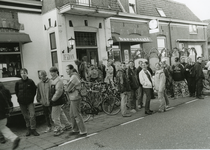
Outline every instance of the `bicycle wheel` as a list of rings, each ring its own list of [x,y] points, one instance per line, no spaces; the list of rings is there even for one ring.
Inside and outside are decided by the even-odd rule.
[[[119,98],[112,96],[114,97],[109,97],[104,100],[103,100],[102,104],[102,108],[105,113],[109,115],[115,115],[119,113],[120,111],[120,105],[121,103]]]
[[[88,113],[91,109],[91,104],[90,106],[89,102],[82,100],[80,106],[81,110],[81,114],[83,118],[83,121],[86,122],[90,119],[91,115],[86,113],[87,111]]]

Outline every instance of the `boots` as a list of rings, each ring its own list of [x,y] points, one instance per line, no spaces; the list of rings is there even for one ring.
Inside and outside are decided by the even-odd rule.
[[[27,129],[26,136],[30,136],[31,134],[31,129],[28,127]]]
[[[35,130],[37,129],[31,129],[31,134],[35,136],[39,136],[39,133]]]

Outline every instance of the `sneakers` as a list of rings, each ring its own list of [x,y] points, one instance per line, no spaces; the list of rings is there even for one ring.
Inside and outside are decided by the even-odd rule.
[[[19,145],[20,141],[20,138],[18,136],[14,141],[13,143],[12,150],[16,149]]]
[[[4,137],[3,137],[1,138],[0,139],[0,143],[2,144],[6,143],[6,141]]]
[[[31,134],[35,136],[39,136],[40,134],[35,130],[37,129],[31,129]]]
[[[78,135],[80,133],[78,132],[73,132],[73,131],[69,133],[69,136]]]
[[[52,127],[47,127],[45,131],[43,132],[46,133],[51,132],[52,131]]]
[[[126,115],[121,115],[124,117],[131,117],[131,114],[124,114]]]
[[[67,131],[73,128],[72,127],[71,125],[67,126],[64,126],[66,127],[62,128],[63,131]]]
[[[132,113],[136,113],[136,111],[137,110],[133,109],[129,111]]]
[[[64,131],[61,129],[56,130],[54,132],[54,136],[58,136],[61,135]]]
[[[76,138],[86,137],[87,135],[87,133],[82,133],[84,134],[78,134],[77,133]]]
[[[166,104],[165,109],[167,109],[171,106],[167,105]]]

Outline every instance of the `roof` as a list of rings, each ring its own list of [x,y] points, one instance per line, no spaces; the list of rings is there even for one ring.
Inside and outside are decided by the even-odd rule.
[[[210,42],[210,19],[206,20],[203,20],[203,22],[208,23],[207,30],[207,31],[208,42]]]
[[[181,20],[190,21],[201,22],[201,21],[186,5],[181,3],[170,0],[137,0],[137,8],[138,14],[143,15],[157,17],[161,17],[157,10],[157,8],[162,8],[166,16],[166,18],[177,19]]]

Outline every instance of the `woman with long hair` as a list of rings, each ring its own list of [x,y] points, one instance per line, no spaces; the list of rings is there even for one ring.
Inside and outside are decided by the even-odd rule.
[[[68,94],[70,101],[70,117],[72,125],[73,131],[69,133],[70,137],[72,135],[77,135],[77,137],[87,136],[87,131],[85,126],[84,123],[81,113],[80,105],[81,101],[81,97],[78,90],[81,88],[81,82],[78,73],[74,71],[75,69],[73,65],[70,64],[66,66],[66,71],[70,78],[68,83],[67,84],[66,91]]]

